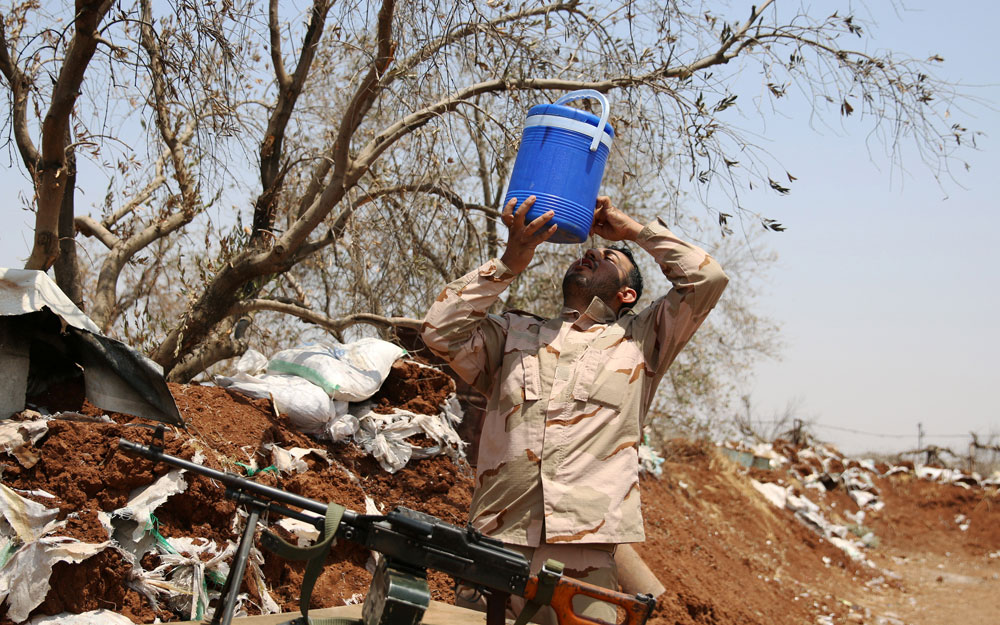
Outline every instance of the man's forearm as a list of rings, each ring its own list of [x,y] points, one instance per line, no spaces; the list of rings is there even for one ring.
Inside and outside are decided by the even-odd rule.
[[[431,351],[448,362],[457,373],[470,383],[482,378],[483,371],[490,372],[502,350],[505,329],[501,321],[488,315],[488,310],[513,280],[514,274],[499,259],[494,259],[446,286],[430,307],[424,319],[420,336]]]
[[[636,243],[650,254],[674,288],[693,308],[701,310],[710,310],[715,304],[728,282],[728,278],[719,264],[709,254],[699,247],[681,239],[671,232],[660,219],[645,226],[636,238]]]

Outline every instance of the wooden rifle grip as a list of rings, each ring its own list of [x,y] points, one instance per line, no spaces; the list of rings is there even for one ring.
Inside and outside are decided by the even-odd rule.
[[[559,625],[606,625],[605,621],[576,614],[573,610],[572,603],[573,597],[577,595],[585,595],[616,606],[624,610],[625,618],[620,625],[644,625],[656,602],[648,595],[629,595],[563,576],[557,582],[549,605],[555,611]],[[527,583],[524,596],[527,601],[533,599],[539,591],[538,576],[532,576]]]

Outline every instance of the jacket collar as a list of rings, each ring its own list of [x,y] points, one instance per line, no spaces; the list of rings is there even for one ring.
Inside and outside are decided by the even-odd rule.
[[[595,323],[609,324],[615,321],[617,317],[612,309],[600,299],[598,297],[594,297],[587,308],[581,313],[573,308],[565,307],[561,310],[561,315],[564,319],[577,321],[580,317],[587,317]]]

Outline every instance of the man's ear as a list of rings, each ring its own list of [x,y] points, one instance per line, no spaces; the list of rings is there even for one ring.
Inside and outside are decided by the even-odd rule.
[[[616,296],[620,304],[629,304],[634,303],[637,299],[637,294],[635,290],[627,286],[623,286],[618,292]]]

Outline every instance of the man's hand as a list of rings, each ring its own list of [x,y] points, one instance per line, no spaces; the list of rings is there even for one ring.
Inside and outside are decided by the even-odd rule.
[[[590,233],[598,235],[610,241],[634,240],[642,229],[642,225],[611,204],[610,197],[600,195],[597,199],[593,223]]]
[[[509,230],[507,245],[501,260],[512,272],[519,273],[527,267],[533,257],[535,249],[538,245],[551,237],[557,230],[555,223],[546,229],[545,225],[554,217],[554,211],[549,211],[526,224],[525,215],[535,201],[535,196],[528,196],[514,212],[516,198],[512,198],[505,206],[502,215],[502,220]]]

